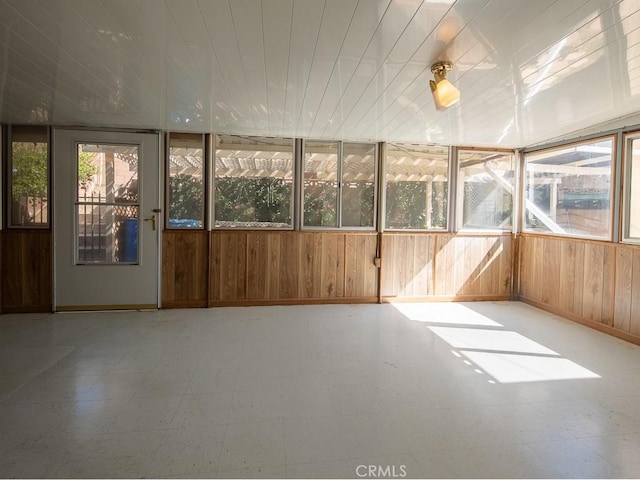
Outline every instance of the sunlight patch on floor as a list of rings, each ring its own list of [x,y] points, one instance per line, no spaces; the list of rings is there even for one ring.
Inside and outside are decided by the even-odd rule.
[[[426,328],[453,348],[452,353],[466,365],[473,368],[476,373],[485,373],[494,378],[488,382],[508,383],[600,378],[597,374],[567,358],[563,358],[561,354],[519,333],[502,329],[503,325],[471,308],[461,304],[438,306],[440,305],[416,303],[412,304],[392,304],[398,311],[411,321],[434,324]]]

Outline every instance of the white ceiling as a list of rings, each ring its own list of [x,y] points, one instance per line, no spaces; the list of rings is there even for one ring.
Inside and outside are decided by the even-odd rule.
[[[166,130],[316,138],[516,147],[534,144],[620,117],[632,116],[627,122],[640,122],[640,72],[640,0],[588,0],[109,0],[0,0],[0,122],[147,128]],[[429,88],[430,66],[436,60],[451,60],[455,65],[448,78],[463,92],[461,102],[444,112],[435,111]]]

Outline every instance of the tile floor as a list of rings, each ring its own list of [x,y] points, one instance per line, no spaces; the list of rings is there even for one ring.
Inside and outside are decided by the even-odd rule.
[[[640,477],[640,348],[520,303],[490,302],[461,304],[359,305],[228,308],[135,312],[0,316],[0,477],[71,477],[354,478],[371,476],[454,477]]]

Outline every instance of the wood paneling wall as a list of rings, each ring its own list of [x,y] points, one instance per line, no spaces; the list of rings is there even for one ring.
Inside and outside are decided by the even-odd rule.
[[[206,307],[208,303],[208,275],[209,233],[201,230],[196,231],[182,230],[165,230],[162,235],[163,248],[162,259],[162,304],[163,308],[188,307]]]
[[[521,300],[640,344],[640,247],[614,243],[523,234],[519,240],[519,268],[520,274],[518,292]]]
[[[4,313],[3,312],[3,306],[2,283],[2,278],[4,277],[5,273],[3,263],[3,233],[1,229],[0,231],[0,314]]]
[[[0,260],[2,271],[0,286],[1,290],[2,312],[6,313],[35,312],[52,312],[52,239],[50,230],[4,230],[2,234]]]
[[[456,300],[507,299],[511,297],[512,258],[511,235],[488,235],[405,233],[382,233],[381,252],[382,256],[381,287],[381,296],[383,301],[414,300]]]
[[[374,264],[377,248],[377,233],[241,231],[212,231],[211,236],[211,247],[210,305],[300,303],[352,301],[377,301],[378,268]]]

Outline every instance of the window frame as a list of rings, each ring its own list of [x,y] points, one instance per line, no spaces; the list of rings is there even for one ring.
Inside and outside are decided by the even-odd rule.
[[[209,173],[208,148],[209,143],[207,137],[211,134],[180,132],[167,132],[165,139],[165,171],[164,194],[164,207],[165,211],[164,218],[164,229],[174,231],[198,231],[207,230],[209,214],[208,213],[210,201],[209,200],[209,184],[208,177]],[[174,227],[170,226],[170,204],[171,200],[170,189],[170,182],[171,178],[170,171],[170,161],[171,143],[172,135],[183,136],[200,136],[202,145],[203,157],[203,209],[202,226],[198,227]]]
[[[516,221],[515,212],[516,193],[523,186],[519,184],[517,177],[517,165],[518,159],[517,152],[513,149],[472,147],[454,147],[455,151],[454,158],[451,163],[455,163],[455,184],[452,190],[453,194],[452,211],[449,213],[453,215],[453,229],[454,233],[473,234],[504,235],[512,232]],[[474,228],[464,227],[463,223],[464,193],[464,187],[460,189],[460,172],[462,168],[460,157],[464,152],[472,152],[490,154],[508,154],[512,156],[512,169],[514,173],[511,196],[511,211],[510,216],[511,220],[509,226],[504,228],[493,227],[487,228]]]
[[[553,145],[536,149],[525,150],[523,153],[522,166],[522,182],[520,187],[521,195],[520,203],[521,219],[520,232],[525,234],[532,235],[550,236],[561,238],[571,238],[594,241],[598,241],[613,242],[615,236],[616,198],[617,194],[616,189],[616,166],[617,152],[619,147],[618,142],[618,136],[614,133],[604,135],[600,135]],[[548,231],[543,232],[531,230],[526,224],[527,209],[526,205],[527,171],[528,161],[527,156],[532,154],[536,155],[547,152],[551,152],[577,146],[590,144],[611,139],[611,157],[609,199],[609,232],[607,236],[586,235],[577,233],[563,233]]]
[[[622,179],[621,186],[622,195],[620,212],[621,214],[620,231],[621,229],[620,243],[640,245],[640,236],[636,237],[631,237],[629,233],[630,229],[630,208],[632,192],[631,179],[632,181],[632,159],[633,153],[631,145],[634,140],[640,141],[640,130],[628,132],[623,135],[623,162],[621,174]],[[640,170],[638,174],[640,177]]]
[[[293,137],[266,136],[250,135],[229,134],[221,132],[211,133],[211,140],[206,144],[211,144],[211,158],[210,179],[209,184],[211,193],[207,198],[210,214],[210,224],[209,229],[219,231],[294,231],[296,223],[295,217],[296,215],[295,200],[296,196],[297,174],[298,167],[296,157],[296,151],[297,139]],[[218,145],[218,137],[238,137],[256,139],[278,139],[291,141],[291,153],[292,171],[290,201],[291,223],[286,227],[267,226],[263,227],[244,227],[216,226],[217,222],[215,208],[216,198],[216,164]]]
[[[0,231],[4,229],[5,225],[4,221],[5,219],[5,213],[4,209],[5,205],[5,198],[6,186],[4,182],[5,178],[5,167],[7,156],[5,149],[7,132],[8,127],[0,123]]]
[[[52,203],[52,131],[50,126],[46,125],[9,125],[5,126],[4,142],[0,142],[5,150],[0,150],[4,159],[1,178],[2,186],[4,190],[0,204],[3,209],[3,226],[8,230],[50,230],[52,225],[53,206]],[[33,130],[42,129],[43,134],[46,138],[46,143],[47,153],[46,157],[47,177],[47,192],[46,196],[47,204],[47,219],[46,223],[35,224],[31,225],[13,225],[12,220],[13,213],[12,210],[13,176],[11,171],[13,163],[13,131],[23,128]]]
[[[379,144],[375,142],[353,141],[349,141],[330,139],[303,139],[301,149],[300,161],[301,179],[299,186],[300,208],[300,230],[307,231],[354,231],[373,232],[378,230],[378,202],[380,183],[380,151]],[[336,223],[336,227],[305,225],[304,220],[304,173],[305,167],[306,145],[307,141],[312,142],[338,143],[337,162],[337,180]],[[351,226],[343,226],[342,223],[343,195],[342,195],[344,184],[343,178],[344,148],[345,143],[351,145],[369,145],[373,147],[374,153],[374,179],[373,202],[372,215],[373,225],[365,227]]]

